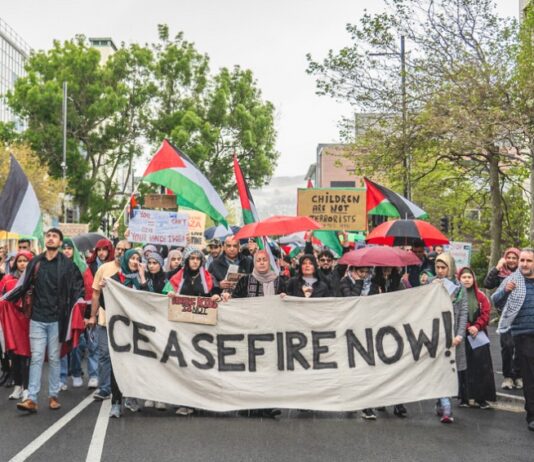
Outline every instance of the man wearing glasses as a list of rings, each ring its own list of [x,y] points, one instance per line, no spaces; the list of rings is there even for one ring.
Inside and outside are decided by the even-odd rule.
[[[99,387],[93,395],[94,399],[99,400],[109,399],[111,396],[111,362],[109,352],[105,312],[105,303],[102,294],[102,290],[104,279],[111,277],[119,271],[120,267],[120,260],[125,251],[131,248],[131,244],[126,240],[120,240],[115,247],[115,257],[113,261],[107,262],[101,265],[95,273],[92,287],[93,291],[91,303],[91,314],[86,323],[87,327],[92,328],[96,326],[96,338],[98,346],[98,381]]]

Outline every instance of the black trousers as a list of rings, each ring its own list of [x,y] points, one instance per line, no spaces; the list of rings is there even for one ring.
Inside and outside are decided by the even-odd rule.
[[[524,334],[515,336],[514,339],[516,347],[516,353],[518,357],[523,379],[523,391],[525,399],[525,409],[527,414],[526,419],[528,423],[533,422],[534,420],[534,334]]]
[[[114,375],[113,368],[111,368],[111,384],[112,400],[112,404],[121,404],[123,396],[121,391],[117,383]]]
[[[516,379],[521,377],[520,365],[516,354],[515,349],[514,339],[510,331],[500,335],[501,352],[502,362],[502,370],[504,378],[509,378]]]
[[[13,379],[15,385],[21,386],[24,390],[28,389],[29,378],[30,360],[32,358],[14,354],[11,354],[12,368]]]

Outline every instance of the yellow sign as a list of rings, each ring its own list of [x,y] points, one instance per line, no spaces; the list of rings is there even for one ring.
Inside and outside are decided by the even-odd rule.
[[[308,188],[306,189],[298,189],[297,215],[302,216],[308,216],[312,218],[323,225],[323,230],[350,231],[364,231],[367,229],[366,206],[366,191],[363,189],[320,189]]]

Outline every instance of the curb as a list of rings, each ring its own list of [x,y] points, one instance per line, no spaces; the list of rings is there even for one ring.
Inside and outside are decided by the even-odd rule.
[[[524,412],[524,407],[525,401],[524,397],[500,392],[496,392],[497,400],[494,407],[497,409],[506,411],[515,412]]]

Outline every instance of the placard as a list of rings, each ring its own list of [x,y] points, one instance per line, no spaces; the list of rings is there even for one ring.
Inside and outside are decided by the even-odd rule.
[[[459,269],[465,267],[470,266],[470,262],[472,250],[472,243],[466,242],[457,242],[451,241],[449,245],[442,246],[446,252],[450,252],[453,257],[455,261],[456,267]]]
[[[205,247],[205,240],[204,235],[206,220],[206,214],[199,211],[191,210],[183,210],[182,208],[181,212],[187,214],[189,218],[187,240],[188,244],[196,248],[201,249]]]
[[[185,246],[187,242],[188,223],[189,219],[188,215],[182,213],[161,211],[142,209],[138,209],[134,211],[134,216],[130,219],[129,228],[128,240],[132,242],[143,243],[159,244],[171,246]]]
[[[198,324],[215,325],[217,324],[217,308],[218,304],[210,298],[202,297],[196,297],[177,295],[169,299],[168,314],[168,320],[170,321],[190,323]]]
[[[59,223],[59,227],[65,236],[72,237],[77,236],[81,234],[85,234],[89,232],[89,224],[81,223]]]
[[[166,209],[172,209],[176,210],[178,208],[176,199],[176,195],[172,194],[146,194],[144,197],[144,206],[148,209],[159,209],[157,208]]]
[[[366,208],[366,191],[363,189],[339,189],[337,188],[325,189],[305,188],[307,189],[298,189],[297,215],[302,216],[309,216],[323,225],[323,230],[351,231],[363,231],[367,229]]]

